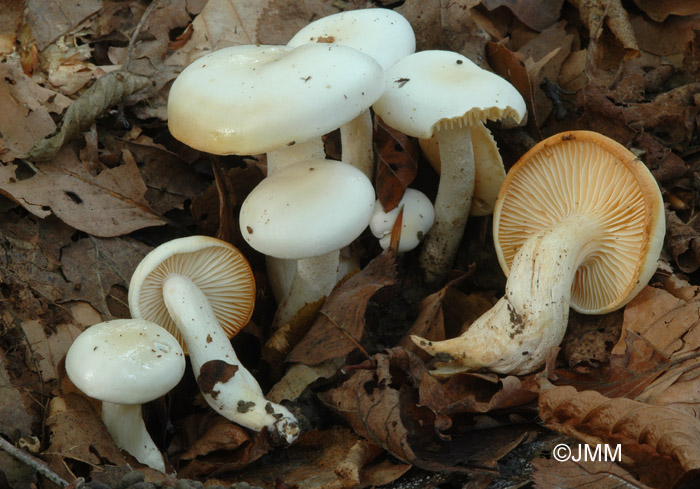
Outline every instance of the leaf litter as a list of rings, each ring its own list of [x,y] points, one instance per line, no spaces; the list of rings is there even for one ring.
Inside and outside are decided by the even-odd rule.
[[[544,372],[518,377],[475,372],[440,380],[430,374],[430,361],[406,339],[411,332],[435,339],[458,335],[502,293],[501,271],[483,245],[485,220],[471,219],[457,271],[440,290],[427,290],[417,278],[416,254],[383,253],[367,234],[356,242],[364,269],[339,284],[326,301],[298,313],[299,329],[269,334],[272,306],[262,257],[242,244],[235,221],[238,206],[261,178],[261,156],[210,158],[175,142],[167,131],[167,90],[182,68],[211,50],[243,43],[284,44],[294,32],[315,18],[359,6],[360,2],[178,0],[158,1],[141,23],[145,5],[137,1],[92,0],[80,3],[28,0],[0,8],[0,213],[0,294],[0,435],[18,445],[39,438],[37,455],[68,482],[84,476],[113,486],[137,467],[148,481],[174,486],[174,480],[147,470],[113,445],[99,418],[99,404],[83,396],[67,381],[61,361],[72,339],[91,324],[128,315],[126,295],[131,272],[151,248],[171,238],[192,234],[220,235],[240,246],[249,258],[259,283],[258,306],[252,323],[233,341],[243,359],[278,401],[294,404],[309,425],[298,443],[284,450],[272,447],[266,433],[252,434],[210,412],[187,375],[173,393],[144,407],[150,430],[177,476],[226,485],[243,479],[263,487],[364,487],[425,481],[428,471],[442,472],[441,483],[472,481],[472,487],[529,481],[541,487],[667,487],[692,478],[698,467],[700,352],[697,291],[700,250],[696,172],[700,94],[697,81],[700,22],[696,2],[502,1],[406,2],[396,9],[413,24],[419,49],[453,49],[509,79],[523,95],[529,108],[527,126],[515,129],[489,124],[508,168],[535,140],[561,130],[594,129],[632,148],[657,179],[668,205],[666,247],[656,278],[624,310],[598,318],[573,317],[560,353],[553,352]],[[374,137],[379,147],[378,198],[390,208],[409,184],[433,193],[436,179],[410,138],[384,133]],[[552,460],[550,442],[622,444],[621,463]],[[0,458],[0,486],[23,487],[47,482],[6,457]],[[55,132],[58,152],[42,153],[35,149]]]

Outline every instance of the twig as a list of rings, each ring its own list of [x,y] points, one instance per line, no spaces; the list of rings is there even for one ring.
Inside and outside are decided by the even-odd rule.
[[[0,448],[21,462],[30,467],[36,472],[42,475],[53,483],[62,487],[66,487],[70,484],[53,471],[52,471],[46,463],[23,450],[16,447],[0,436]]]
[[[130,38],[125,57],[122,64],[122,69],[128,71],[128,66],[131,60],[136,43],[136,41],[143,27],[153,11],[160,4],[162,0],[153,0],[143,13]]]

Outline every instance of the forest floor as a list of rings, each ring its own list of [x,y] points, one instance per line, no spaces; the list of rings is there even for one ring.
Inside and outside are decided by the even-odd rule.
[[[27,463],[0,449],[0,489],[57,486],[36,471],[39,466],[77,488],[83,480],[124,488],[133,468],[155,485],[175,486],[177,478],[228,486],[241,480],[265,488],[516,488],[696,488],[700,459],[700,226],[695,209],[700,206],[700,9],[696,0],[657,2],[653,0],[410,0],[369,4],[356,0],[157,0],[149,11],[146,0],[17,0],[0,5],[0,436],[34,461]],[[340,11],[373,6],[392,8],[407,18],[415,31],[418,50],[443,49],[458,52],[509,80],[527,101],[527,123],[519,128],[488,122],[508,169],[536,143],[553,134],[580,129],[599,132],[627,147],[650,169],[665,199],[666,237],[656,273],[639,295],[621,310],[600,316],[570,315],[567,337],[540,372],[522,376],[464,372],[441,382],[430,374],[431,359],[408,340],[409,331],[434,339],[455,336],[503,295],[505,280],[494,251],[490,216],[471,218],[449,281],[435,290],[425,286],[418,271],[418,251],[399,256],[382,250],[368,231],[352,245],[363,270],[341,283],[325,303],[304,308],[292,321],[293,332],[282,338],[270,332],[276,305],[267,280],[264,256],[248,247],[238,230],[238,211],[247,194],[264,178],[265,156],[212,158],[175,140],[168,131],[166,106],[169,87],[184,67],[207,52],[236,44],[284,44],[309,21]],[[63,359],[73,340],[89,325],[129,315],[127,292],[132,271],[150,250],[170,239],[197,234],[219,237],[237,246],[250,261],[258,288],[253,319],[232,341],[241,358],[275,400],[288,404],[304,421],[305,433],[291,447],[276,446],[266,432],[253,433],[217,415],[206,405],[189,370],[172,393],[143,407],[149,431],[166,458],[170,476],[151,470],[117,448],[101,422],[99,402],[85,396],[67,379]],[[380,130],[376,131],[378,197],[393,200],[410,184],[434,198],[439,178],[411,140]],[[604,445],[620,456],[558,460],[562,443],[572,451]],[[325,137],[327,155],[339,158],[338,131]],[[71,103],[93,86],[75,118],[64,116]]]

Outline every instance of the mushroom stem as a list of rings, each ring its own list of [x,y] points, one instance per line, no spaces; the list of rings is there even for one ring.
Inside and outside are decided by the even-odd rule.
[[[473,150],[470,130],[454,122],[441,125],[437,131],[441,165],[441,173],[438,190],[434,206],[435,214],[434,224],[424,239],[419,260],[427,283],[437,285],[443,280],[452,265],[466,225],[474,189],[475,175]]]
[[[189,351],[191,363],[195,377],[206,401],[215,411],[228,419],[248,428],[259,431],[267,427],[273,437],[277,436],[292,444],[299,434],[299,425],[295,417],[284,407],[266,400],[257,381],[240,362],[228,338],[219,324],[207,298],[192,280],[182,275],[172,273],[163,282],[163,295],[166,306],[181,333]]]
[[[290,321],[299,310],[307,304],[317,302],[330,294],[336,284],[340,259],[340,250],[336,250],[321,256],[297,260],[296,273],[290,287],[287,297],[280,302],[272,326],[277,329]]]
[[[302,142],[298,142],[288,145],[267,153],[267,174],[268,176],[283,167],[298,161],[303,161],[313,159],[325,159],[325,152],[322,138],[318,137]]]
[[[601,235],[601,226],[596,220],[586,216],[572,216],[527,239],[514,257],[506,287],[505,295],[492,308],[479,318],[460,337],[438,342],[431,342],[415,335],[411,338],[416,344],[439,360],[435,374],[448,375],[462,371],[484,368],[498,373],[517,374],[526,374],[535,370],[543,364],[550,349],[562,342],[567,325],[572,285],[577,270],[587,256],[587,246]]]
[[[165,464],[161,453],[156,446],[146,429],[141,412],[141,404],[119,404],[103,401],[102,406],[102,420],[117,446],[133,455],[139,462],[161,472],[165,473]]]
[[[366,110],[351,121],[341,126],[340,130],[342,154],[342,161],[351,165],[359,169],[372,181],[374,166],[374,160],[372,142],[372,134],[373,126],[370,111]]]

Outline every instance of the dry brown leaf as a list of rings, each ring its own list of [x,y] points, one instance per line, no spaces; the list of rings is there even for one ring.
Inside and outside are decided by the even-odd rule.
[[[316,320],[307,334],[294,348],[286,361],[315,365],[333,358],[343,357],[356,349],[363,336],[365,321],[364,317],[368,302],[378,290],[397,283],[396,254],[388,247],[383,253],[371,261],[365,268],[336,287],[323,305]]]
[[[395,10],[405,17],[412,26],[416,37],[416,50],[420,51],[432,49],[444,49],[460,53],[486,69],[484,51],[486,43],[490,40],[489,34],[472,18],[470,10],[481,2],[478,0],[459,0],[447,2],[416,0],[408,0]]]
[[[635,36],[629,20],[628,14],[622,5],[621,0],[569,0],[569,2],[578,8],[582,20],[589,30],[589,35],[591,39],[599,40],[603,33],[604,22],[622,45],[625,51],[624,60],[639,56],[639,50]]]
[[[657,22],[662,22],[670,15],[686,16],[700,13],[700,4],[694,0],[666,0],[662,1],[652,0],[634,0],[635,4],[649,16],[653,20]]]
[[[13,439],[18,436],[30,436],[32,433],[32,425],[37,421],[25,403],[31,401],[22,394],[22,390],[13,385],[7,371],[7,360],[2,350],[0,350],[0,433],[10,437]],[[0,318],[6,324],[10,324],[9,318],[7,314],[3,314]]]
[[[238,480],[246,480],[249,484],[264,487],[295,487],[299,489],[362,489],[368,487],[389,484],[406,472],[411,466],[387,459],[376,445],[364,440],[347,428],[337,426],[328,430],[320,431],[313,431],[303,434],[290,449],[270,454],[270,460],[261,460],[257,467],[251,466],[236,474]],[[276,479],[284,482],[284,486],[276,484]]]
[[[648,21],[644,16],[638,15],[630,20],[640,47],[644,51],[661,56],[670,56],[681,54],[691,53],[693,49],[693,42],[697,35],[697,31],[700,30],[700,17],[694,16],[685,18],[675,17],[669,19],[662,23]],[[654,2],[661,5],[667,2]],[[700,3],[698,8],[700,13]]]
[[[81,22],[101,9],[103,0],[88,0],[77,2],[70,0],[26,0],[26,20],[31,27],[39,49],[42,50],[59,37],[69,32],[78,26]]]
[[[393,210],[400,202],[406,189],[413,181],[416,175],[419,151],[417,141],[394,129],[387,126],[379,117],[375,117],[374,134],[375,153],[377,158],[375,185],[377,196],[385,212]]]
[[[556,22],[560,16],[560,11],[563,4],[563,0],[514,0],[482,0],[481,4],[489,10],[493,10],[501,6],[508,8],[519,20],[532,29],[538,31],[542,31]]]
[[[19,179],[17,166],[12,164],[0,168],[0,192],[16,201],[35,215],[44,218],[52,213],[71,226],[96,236],[107,237],[119,236],[141,228],[161,225],[166,222],[149,209],[143,197],[146,189],[133,157],[128,153],[124,153],[124,163],[120,166],[104,170],[97,175],[92,174],[87,164],[80,161],[70,148],[66,147],[50,162],[43,165],[32,178]]]
[[[63,111],[70,103],[69,99],[53,91],[41,87],[23,72],[21,67],[15,62],[0,63],[0,105],[3,109],[0,113],[0,161],[9,162],[16,158],[25,156],[35,141],[54,131],[56,126],[50,114]]]
[[[27,155],[26,158],[32,161],[47,161],[53,159],[64,144],[79,136],[81,132],[85,131],[109,108],[123,101],[129,96],[147,87],[151,83],[149,79],[126,71],[114,71],[97,79],[94,84],[79,96],[70,106],[63,117],[60,129],[56,134],[36,142]]]
[[[571,310],[566,335],[561,345],[565,357],[570,368],[583,367],[595,367],[609,362],[609,353],[611,348],[619,338],[622,326],[623,316],[622,310],[603,315],[584,315]]]
[[[533,480],[539,489],[560,489],[565,488],[588,489],[653,489],[638,480],[630,473],[620,466],[612,462],[581,460],[577,463],[572,460],[562,461],[551,459],[538,458],[531,461],[534,467]]]
[[[30,369],[37,370],[43,382],[54,380],[58,379],[58,364],[66,354],[73,341],[84,329],[74,324],[68,323],[57,325],[54,332],[47,333],[47,329],[41,321],[33,319],[22,322],[21,327],[27,342],[26,346],[27,352],[27,364]]]
[[[0,55],[10,54],[15,48],[15,43],[19,29],[23,19],[23,2],[3,2],[0,6]]]
[[[88,400],[79,394],[68,394],[63,397],[53,397],[49,405],[45,423],[50,435],[49,444],[46,450],[42,452],[42,457],[47,458],[52,469],[61,475],[76,462],[97,466],[105,463],[122,466],[127,463],[124,453],[117,448],[104,425]]]
[[[642,482],[661,487],[671,487],[676,479],[688,471],[700,468],[700,420],[694,417],[669,408],[653,406],[638,401],[622,398],[611,399],[593,391],[578,392],[572,387],[556,387],[543,380],[541,387],[539,402],[540,416],[548,428],[576,438],[590,445],[605,443],[612,445],[620,444],[624,463],[634,467],[633,472],[640,473]]]
[[[343,364],[342,359],[332,359],[318,365],[310,366],[302,364],[295,364],[290,367],[285,374],[270,390],[266,395],[267,399],[273,402],[280,403],[285,400],[295,401],[309,385],[321,378],[329,378],[333,376]]]
[[[452,422],[447,415],[436,413],[417,399],[415,390],[430,377],[427,368],[418,357],[400,348],[393,348],[382,354],[374,355],[371,360],[352,370],[354,374],[338,388],[319,394],[323,403],[346,419],[357,433],[376,443],[399,459],[427,470],[454,471],[469,471],[472,463],[477,462],[480,467],[491,466],[515,447],[528,435],[528,430],[521,427],[509,426],[497,426],[487,430],[466,430],[466,426],[448,436],[442,436],[437,433],[449,430]]]

